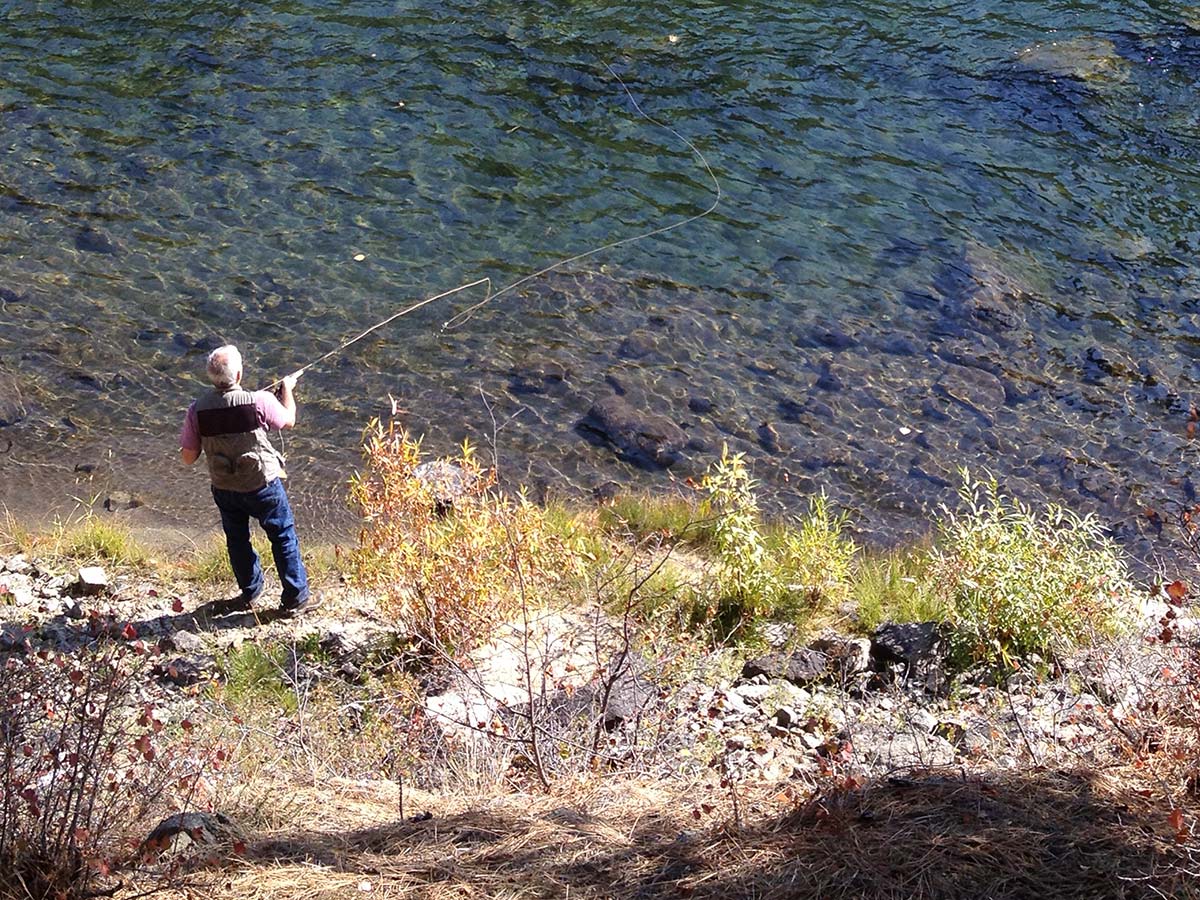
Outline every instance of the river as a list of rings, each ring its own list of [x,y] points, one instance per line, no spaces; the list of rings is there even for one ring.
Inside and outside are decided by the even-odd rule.
[[[1198,321],[1200,12],[1180,4],[1119,2],[664,3],[390,2],[0,2],[0,450],[0,490],[9,509],[46,513],[129,493],[164,526],[187,532],[216,521],[201,473],[178,466],[175,444],[184,407],[201,388],[205,352],[225,340],[244,348],[248,383],[265,384],[416,300],[486,275],[498,288],[557,260],[695,215],[713,202],[713,184],[681,136],[703,151],[724,193],[714,214],[668,233],[614,248],[527,283],[447,330],[442,323],[483,296],[464,292],[396,321],[303,377],[300,426],[286,440],[293,495],[305,529],[345,528],[344,495],[364,424],[396,406],[434,454],[468,438],[497,453],[503,478],[543,496],[584,496],[607,485],[683,491],[727,445],[749,455],[770,512],[799,512],[812,492],[826,490],[869,541],[914,537],[954,494],[960,466],[989,471],[1015,496],[1097,513],[1140,559],[1153,556],[1162,523],[1145,510],[1192,498],[1189,412],[1200,374]],[[650,432],[648,453],[621,429]]]

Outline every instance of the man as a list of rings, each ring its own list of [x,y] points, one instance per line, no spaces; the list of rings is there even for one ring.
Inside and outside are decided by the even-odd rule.
[[[189,406],[180,438],[181,458],[186,466],[195,463],[202,451],[207,458],[213,496],[220,513],[231,565],[241,592],[239,596],[224,604],[225,611],[247,609],[263,590],[263,570],[250,541],[249,518],[255,518],[269,537],[276,569],[282,585],[281,608],[286,615],[298,615],[316,606],[318,601],[309,591],[306,572],[300,554],[294,520],[282,482],[285,475],[282,458],[269,441],[266,430],[292,428],[297,418],[293,391],[297,376],[293,374],[282,379],[279,399],[269,391],[248,392],[241,387],[243,372],[241,354],[235,346],[227,345],[214,349],[207,359],[207,375],[214,388]]]

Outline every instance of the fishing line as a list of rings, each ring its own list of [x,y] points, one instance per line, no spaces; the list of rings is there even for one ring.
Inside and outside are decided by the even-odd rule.
[[[457,328],[470,319],[474,313],[497,298],[535,279],[558,269],[608,250],[664,234],[704,218],[716,210],[723,196],[721,185],[705,156],[695,144],[674,128],[654,118],[645,112],[626,83],[607,62],[606,69],[621,86],[634,108],[641,117],[672,134],[695,154],[712,180],[715,194],[713,201],[705,210],[664,226],[657,227],[639,234],[612,241],[555,262],[516,280],[493,293],[491,279],[484,277],[419,301],[384,319],[292,373],[297,378],[309,369],[334,356],[386,325],[433,302],[471,288],[487,284],[487,294],[484,299],[450,318],[442,324],[440,331]],[[277,387],[283,379],[270,383],[266,389]]]

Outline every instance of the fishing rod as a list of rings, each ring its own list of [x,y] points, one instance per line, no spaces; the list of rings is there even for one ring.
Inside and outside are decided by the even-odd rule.
[[[441,331],[454,328],[464,323],[477,311],[501,296],[537,278],[563,267],[611,249],[661,235],[704,218],[716,210],[723,197],[721,185],[705,156],[695,144],[674,128],[654,118],[645,112],[626,83],[607,62],[606,69],[621,86],[637,113],[651,123],[669,132],[690,149],[700,161],[713,184],[715,198],[705,210],[664,226],[657,227],[635,235],[615,240],[555,262],[510,283],[493,293],[490,277],[484,277],[417,302],[379,322],[287,376],[298,378],[311,368],[340,353],[353,344],[397,319],[433,302],[483,284],[487,284],[487,294],[484,299],[451,317],[442,324]],[[283,379],[278,379],[267,387],[271,389],[282,383]]]

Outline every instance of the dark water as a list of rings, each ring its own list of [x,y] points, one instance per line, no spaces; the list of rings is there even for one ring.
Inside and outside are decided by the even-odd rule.
[[[989,467],[1014,493],[1096,511],[1143,556],[1157,528],[1142,507],[1188,493],[1195,449],[1185,429],[1200,373],[1197,188],[1200,183],[1200,14],[1174,3],[773,3],[194,2],[0,3],[0,450],[0,486],[9,507],[38,508],[123,488],[184,530],[212,519],[202,475],[174,463],[179,416],[198,388],[206,350],[227,339],[243,346],[252,382],[293,369],[411,301],[487,274],[499,286],[556,259],[693,214],[712,200],[708,178],[681,141],[637,115],[605,66],[610,64],[649,111],[703,149],[726,192],[717,214],[664,236],[617,249],[509,294],[450,332],[439,325],[469,301],[458,297],[401,320],[301,381],[302,426],[288,441],[293,493],[310,528],[345,522],[341,496],[364,423],[397,400],[433,450],[494,432],[505,476],[545,493],[581,493],[609,480],[661,487],[700,473],[724,443],[749,453],[772,506],[798,510],[806,493],[823,488],[880,539],[914,532],[952,492],[958,466]],[[681,425],[687,445],[669,470],[643,467],[576,423],[616,392],[636,411]]]

